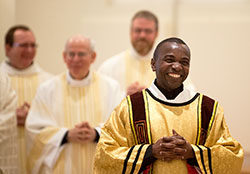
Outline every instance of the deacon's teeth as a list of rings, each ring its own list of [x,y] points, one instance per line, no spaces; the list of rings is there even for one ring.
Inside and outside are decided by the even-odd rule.
[[[180,75],[178,74],[174,74],[170,73],[169,76],[176,78],[180,78]]]

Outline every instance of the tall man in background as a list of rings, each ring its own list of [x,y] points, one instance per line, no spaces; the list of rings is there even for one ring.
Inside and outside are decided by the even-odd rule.
[[[99,139],[101,125],[106,121],[116,104],[120,103],[121,95],[119,84],[111,78],[95,72],[90,71],[90,67],[94,62],[96,58],[96,53],[94,50],[93,42],[89,39],[80,35],[72,36],[66,43],[63,55],[63,59],[67,66],[68,71],[55,77],[41,85],[33,102],[31,108],[26,124],[28,139],[31,143],[28,149],[29,173],[39,174],[40,173],[81,174],[92,174],[93,163],[93,159],[95,151],[96,143]]]
[[[25,123],[29,110],[31,102],[35,95],[39,84],[48,79],[51,75],[42,70],[38,65],[34,63],[34,59],[36,54],[36,50],[37,46],[35,37],[33,33],[27,26],[21,25],[16,25],[9,29],[5,36],[5,53],[7,57],[6,61],[2,62],[1,69],[7,73],[11,80],[12,88],[16,91],[18,98],[18,107],[16,110],[17,123],[18,127],[18,132],[20,159],[19,163],[20,165],[20,171],[22,174],[26,174],[26,151],[24,127]]]
[[[132,19],[131,23],[130,32],[130,37],[132,48],[129,49],[123,52],[108,59],[100,66],[99,71],[113,78],[119,82],[121,87],[126,93],[128,95],[132,94],[145,88],[150,86],[151,83],[154,78],[154,74],[151,69],[150,63],[152,56],[152,50],[156,39],[158,35],[159,26],[157,17],[152,13],[148,11],[143,10],[136,13]],[[187,87],[194,88],[193,84],[187,79],[185,83]]]

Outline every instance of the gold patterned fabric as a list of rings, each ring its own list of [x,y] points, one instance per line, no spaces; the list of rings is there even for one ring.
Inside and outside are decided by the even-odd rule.
[[[149,122],[151,133],[153,143],[164,136],[172,136],[172,130],[174,129],[192,145],[199,167],[202,173],[212,174],[220,174],[224,173],[231,174],[239,174],[241,169],[244,154],[242,147],[230,134],[227,126],[225,122],[224,113],[222,107],[218,104],[214,113],[213,119],[209,126],[209,132],[204,145],[198,145],[197,138],[199,136],[199,114],[200,102],[202,95],[194,93],[186,89],[177,96],[175,100],[169,100],[165,99],[162,93],[158,90],[156,86],[152,85],[146,92],[146,101],[148,105],[149,114]],[[101,137],[97,146],[97,150],[95,158],[94,174],[122,173],[138,173],[142,164],[144,155],[149,144],[141,144],[137,145],[133,136],[133,131],[130,122],[129,113],[131,109],[129,109],[129,96],[121,102],[121,103],[112,113],[110,118],[102,129]],[[169,162],[157,160],[153,164],[153,174],[171,173],[172,174],[183,174],[187,173],[187,160],[173,160]]]
[[[23,105],[25,101],[26,102],[30,104],[31,104],[32,101],[36,93],[36,91],[39,85],[43,82],[49,79],[51,76],[50,74],[42,70],[38,65],[34,64],[31,65],[31,66],[24,70],[18,70],[10,66],[7,62],[3,62],[1,65],[2,70],[6,72],[10,78],[12,87],[16,92],[18,99],[18,107]],[[23,126],[18,126],[18,136],[20,159],[19,157],[20,170],[22,174],[26,174],[26,165],[27,161],[26,152],[25,131]]]
[[[33,174],[44,173],[67,174],[69,173],[76,174],[80,173],[91,174],[93,167],[93,160],[95,152],[96,144],[95,142],[85,144],[75,143],[68,143],[60,145],[67,130],[71,129],[81,122],[86,121],[93,127],[97,129],[101,127],[101,124],[105,122],[113,109],[115,105],[119,103],[121,98],[119,85],[111,79],[107,78],[96,73],[91,73],[84,79],[80,81],[74,80],[70,77],[69,73],[64,73],[43,84],[40,88],[39,88],[31,108],[26,124],[28,138],[27,141],[32,143],[28,148],[28,156],[29,162],[28,166],[29,173],[35,173]]]
[[[11,84],[9,78],[4,73],[0,72],[0,172],[1,174],[1,170],[4,174],[17,174],[19,173],[18,164],[18,149],[16,120],[15,111],[17,104],[17,99],[16,94],[12,88],[11,89]]]

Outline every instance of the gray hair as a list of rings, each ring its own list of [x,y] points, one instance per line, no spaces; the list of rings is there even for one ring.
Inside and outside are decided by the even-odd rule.
[[[79,35],[75,35],[71,37],[66,41],[65,46],[65,51],[67,49],[68,43],[72,41],[73,40],[77,40],[75,39],[82,40],[87,40],[89,42],[90,46],[90,50],[91,52],[95,52],[95,41],[89,37],[86,37],[82,35],[78,34]]]

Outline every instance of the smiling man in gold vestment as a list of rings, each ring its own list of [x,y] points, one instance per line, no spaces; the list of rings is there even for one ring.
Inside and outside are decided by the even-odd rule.
[[[230,135],[229,130],[226,124],[223,110],[216,100],[202,94],[190,90],[182,84],[188,76],[190,63],[190,51],[185,42],[178,38],[169,38],[159,43],[155,50],[151,63],[152,70],[156,73],[156,78],[150,87],[142,91],[126,97],[115,109],[112,113],[110,118],[103,127],[102,132],[97,148],[94,172],[96,174],[124,173],[163,174],[195,174],[199,173],[208,174],[239,174],[241,169],[244,153],[241,145]]]

